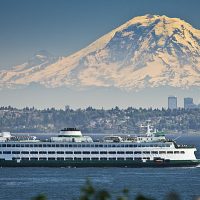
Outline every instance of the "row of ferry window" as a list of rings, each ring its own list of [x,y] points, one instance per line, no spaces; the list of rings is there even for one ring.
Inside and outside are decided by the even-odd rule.
[[[186,152],[182,151],[149,151],[99,151],[66,151],[65,152],[63,151],[30,151],[12,151],[0,151],[0,154],[183,154]]]
[[[70,157],[66,158],[62,157],[56,157],[58,158],[52,157],[47,158],[43,157],[38,158],[34,157],[29,158],[23,157],[21,158],[17,157],[13,157],[12,160],[140,160],[144,159],[149,160],[151,159],[148,157],[142,157],[144,158],[140,157],[136,158],[128,157],[127,158],[119,157],[121,158],[117,157],[119,158],[114,157],[106,158],[107,157],[97,158],[98,157],[91,158],[85,157],[87,158]]]
[[[168,144],[0,144],[0,147],[170,147],[170,145]]]

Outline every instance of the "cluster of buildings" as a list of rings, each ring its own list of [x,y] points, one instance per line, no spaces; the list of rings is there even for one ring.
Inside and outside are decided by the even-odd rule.
[[[184,97],[184,109],[189,109],[200,108],[200,105],[198,105],[194,104],[193,100],[194,99],[190,97],[186,97],[185,99]],[[177,97],[173,96],[169,96],[168,99],[168,109],[176,109],[178,108],[177,103]]]

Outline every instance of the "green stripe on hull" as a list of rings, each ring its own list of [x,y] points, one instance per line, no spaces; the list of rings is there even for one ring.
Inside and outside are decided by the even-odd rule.
[[[0,167],[131,167],[135,168],[140,167],[186,167],[197,166],[200,162],[199,160],[174,161],[166,162],[158,162],[150,161],[146,162],[134,161],[115,161],[111,160],[103,161],[77,161],[49,161],[23,161],[19,162],[15,161],[9,161],[1,160],[0,163]]]

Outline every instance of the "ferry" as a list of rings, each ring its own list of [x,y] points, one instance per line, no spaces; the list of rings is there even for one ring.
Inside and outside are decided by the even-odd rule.
[[[73,128],[66,128],[60,131],[59,135],[44,140],[38,139],[33,136],[16,136],[12,135],[8,132],[4,132],[0,133],[0,167],[182,167],[197,166],[200,162],[195,155],[196,149],[194,146],[186,145],[178,145],[175,141],[166,139],[164,135],[158,135],[148,124],[146,133],[142,135],[128,135],[124,136],[112,135],[104,137],[101,141],[95,141],[89,136],[83,136],[80,130]]]

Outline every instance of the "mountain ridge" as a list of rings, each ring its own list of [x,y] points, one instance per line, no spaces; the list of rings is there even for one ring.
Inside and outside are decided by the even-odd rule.
[[[55,58],[50,56],[47,60],[34,66],[24,64],[9,70],[0,71],[0,88],[14,88],[18,86],[28,85],[33,82],[38,83],[50,88],[54,88],[62,86],[82,88],[99,87],[115,87],[124,90],[139,90],[143,88],[164,86],[166,85],[175,87],[186,88],[193,86],[200,86],[200,30],[194,28],[189,24],[178,18],[170,18],[166,16],[153,15],[137,16],[111,31],[81,50],[69,56],[65,57]]]

